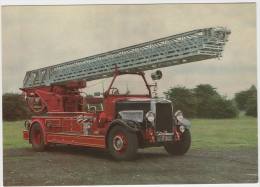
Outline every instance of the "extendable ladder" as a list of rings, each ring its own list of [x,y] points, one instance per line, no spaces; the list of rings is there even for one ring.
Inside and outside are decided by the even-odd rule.
[[[221,57],[226,41],[227,43],[230,31],[223,27],[215,27],[213,28],[199,29],[147,42],[116,50],[63,63],[56,65],[38,69],[26,72],[26,73],[23,83],[23,88],[30,88],[44,86],[49,86],[54,84],[58,84],[72,80],[84,80],[89,81],[112,76],[115,69],[115,64],[119,70],[128,72],[149,70],[153,69],[198,61],[208,59]]]

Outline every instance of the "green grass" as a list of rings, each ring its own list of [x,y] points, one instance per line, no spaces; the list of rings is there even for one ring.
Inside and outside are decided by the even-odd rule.
[[[23,136],[22,132],[24,128],[24,121],[16,121],[14,122],[3,122],[3,145],[4,149],[9,148],[15,148],[30,147],[30,145],[28,142],[28,141],[23,140]]]
[[[191,128],[192,136],[192,148],[197,149],[203,148],[214,149],[226,149],[230,148],[249,147],[257,147],[257,118],[247,117],[243,116],[238,118],[232,119],[222,119],[218,120],[208,119],[196,119],[192,120],[192,130]]]
[[[249,117],[240,117],[235,119],[216,120],[208,119],[193,119],[191,131],[192,135],[192,148],[195,149],[207,148],[208,149],[224,149],[244,147],[257,147],[257,119]],[[22,138],[22,131],[24,127],[23,125],[23,121],[18,121],[14,122],[3,122],[3,140],[4,148],[15,148],[30,147],[30,144]]]

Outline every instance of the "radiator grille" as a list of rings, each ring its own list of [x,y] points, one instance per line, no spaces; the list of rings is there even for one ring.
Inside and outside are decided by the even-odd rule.
[[[172,112],[172,108],[171,103],[157,103],[156,106],[156,131],[163,131],[172,132],[173,119]]]

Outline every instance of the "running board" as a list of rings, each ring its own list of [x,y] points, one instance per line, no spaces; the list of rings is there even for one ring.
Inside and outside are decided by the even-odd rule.
[[[67,133],[47,133],[47,137],[46,138],[48,143],[57,143],[64,144],[77,145],[89,147],[94,147],[106,149],[106,145],[105,136],[97,136],[91,135],[87,136],[82,134],[81,135],[77,134]]]

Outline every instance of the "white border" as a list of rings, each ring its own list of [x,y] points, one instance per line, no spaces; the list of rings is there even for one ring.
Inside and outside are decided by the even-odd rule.
[[[257,77],[258,99],[258,124],[260,124],[260,112],[259,108],[260,104],[259,98],[260,98],[259,88],[260,88],[259,80],[260,76],[258,72],[260,72],[259,57],[260,52],[259,47],[260,42],[259,41],[259,2],[256,0],[197,0],[120,0],[87,0],[30,0],[1,0],[0,4],[1,6],[16,5],[72,5],[95,4],[157,4],[180,3],[184,4],[195,3],[208,3],[206,4],[215,3],[256,3],[257,19],[256,18],[257,34]],[[252,184],[253,183],[234,184],[203,184],[205,186],[216,186],[227,187],[234,186],[238,187],[243,186],[259,186],[259,165],[260,160],[259,157],[260,141],[259,136],[258,137],[258,183]],[[2,129],[2,98],[1,96],[0,101],[1,106],[0,111],[1,124],[0,133],[0,153],[1,159],[3,158]],[[202,184],[182,185],[144,185],[147,186],[152,186],[156,187],[165,186],[176,186],[180,187],[195,186],[201,186]],[[0,185],[3,186],[3,160],[0,163]],[[1,79],[2,77],[2,59],[1,57],[0,62],[1,62],[0,71]],[[2,44],[2,28],[0,31],[0,43]],[[0,83],[0,92],[2,96],[2,80]],[[2,49],[2,45],[0,47],[0,56],[2,57]],[[258,135],[260,135],[260,130],[258,125]],[[127,185],[130,186],[144,186],[142,185]],[[111,186],[109,184],[103,187]],[[0,21],[1,26],[2,26],[1,22],[2,18]],[[2,16],[0,13],[0,18]]]
[[[246,3],[253,2],[257,2],[257,0],[2,0],[0,4],[5,5],[64,5],[87,4],[156,4],[175,3],[223,3],[235,3],[248,2]]]

